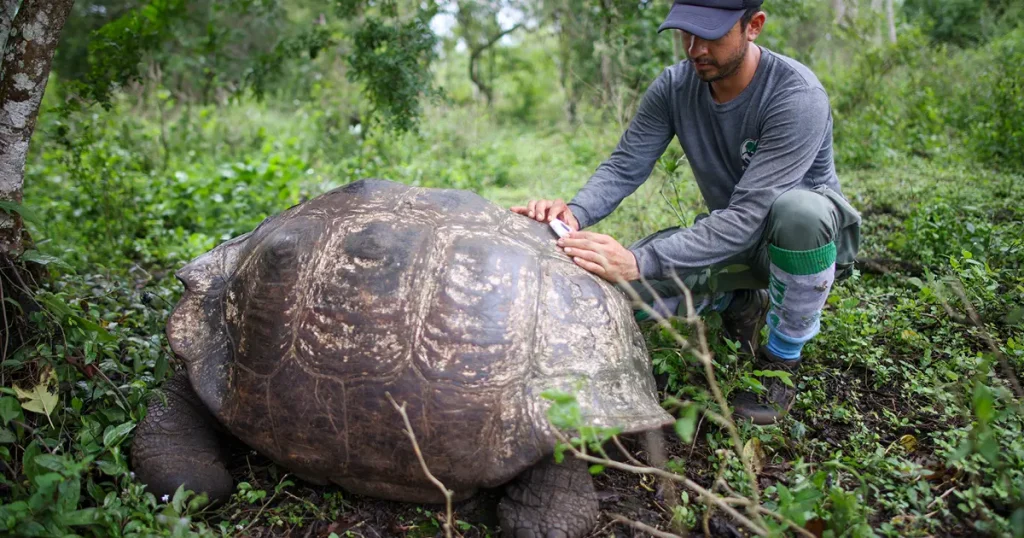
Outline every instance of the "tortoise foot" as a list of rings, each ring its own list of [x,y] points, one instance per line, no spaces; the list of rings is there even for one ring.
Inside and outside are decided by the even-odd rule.
[[[215,421],[192,390],[186,373],[180,372],[164,384],[163,391],[166,395],[166,406],[161,398],[154,397],[150,403],[146,417],[137,427],[132,446],[132,467],[138,478],[158,499],[173,495],[180,485],[197,493],[206,493],[211,501],[223,500],[230,496],[234,488],[232,479],[226,468],[225,450]]]
[[[522,474],[506,488],[506,497],[499,503],[498,512],[503,536],[510,538],[579,538],[587,534],[597,523],[600,511],[597,497],[591,477],[584,462],[574,459],[567,458],[561,465],[549,459],[542,461]]]

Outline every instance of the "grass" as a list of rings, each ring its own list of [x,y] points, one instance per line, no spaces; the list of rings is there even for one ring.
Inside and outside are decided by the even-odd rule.
[[[380,502],[305,484],[254,453],[240,452],[232,465],[240,486],[231,502],[210,511],[184,492],[164,501],[146,493],[130,474],[126,449],[147,400],[178,364],[168,351],[162,327],[181,290],[171,274],[188,260],[294,203],[359,177],[385,177],[423,186],[467,188],[507,207],[534,197],[570,197],[615,145],[620,129],[612,125],[586,125],[576,130],[501,126],[477,109],[432,110],[421,136],[394,137],[374,132],[355,134],[311,105],[283,112],[255,105],[185,111],[165,99],[163,121],[142,112],[152,104],[124,100],[112,113],[80,118],[43,117],[28,170],[26,200],[36,217],[30,224],[39,249],[33,253],[55,276],[38,294],[39,309],[26,315],[37,335],[10,351],[3,362],[0,404],[1,528],[18,535],[140,536],[161,535],[437,536],[437,508]],[[970,163],[943,165],[924,160],[907,160],[881,170],[840,172],[845,192],[865,216],[863,257],[877,258],[894,270],[887,274],[858,274],[833,290],[820,334],[808,347],[793,415],[775,427],[741,429],[745,443],[755,438],[764,456],[760,484],[766,506],[829,536],[1024,535],[1024,422],[985,336],[990,335],[1016,372],[1024,372],[1024,310],[1022,177]],[[627,243],[666,226],[689,224],[704,207],[679,149],[670,149],[649,181],[596,229]],[[613,496],[602,507],[663,528],[698,527],[706,507],[683,493],[675,509],[664,509],[649,479],[605,471],[597,482]],[[719,476],[741,491],[745,480],[726,433],[702,420],[691,443],[671,442],[672,465],[706,486]],[[656,370],[671,373],[673,392],[712,408],[699,366],[656,328],[646,333]],[[726,391],[745,385],[751,372],[728,344],[715,337],[717,375]],[[462,506],[456,514],[467,537],[494,534],[483,508]],[[977,328],[965,320],[970,303],[984,324]],[[611,533],[607,520],[596,536]],[[966,302],[953,293],[962,286]],[[717,319],[707,320],[716,335]]]

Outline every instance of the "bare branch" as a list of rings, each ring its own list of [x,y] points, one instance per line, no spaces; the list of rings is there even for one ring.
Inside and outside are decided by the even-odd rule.
[[[442,492],[446,500],[446,519],[443,526],[446,538],[452,538],[453,522],[453,517],[452,500],[454,492],[450,490],[438,479],[431,473],[426,463],[419,446],[406,411],[406,401],[400,405],[396,402],[389,392],[386,393],[388,399],[401,416],[403,420],[406,434],[409,438],[411,442],[416,456],[426,477]]]
[[[612,514],[613,521],[628,525],[636,529],[649,534],[658,538],[683,538],[678,535],[662,531],[637,521],[629,519],[622,515],[616,514]]]
[[[961,301],[967,313],[967,316],[970,321],[978,330],[982,338],[991,351],[997,358],[1003,371],[1004,376],[1018,399],[1024,401],[1024,389],[1021,385],[1019,380],[1017,374],[996,342],[984,325],[977,313],[972,303],[967,296],[962,284],[959,281],[951,286],[954,292]],[[948,313],[952,309],[944,304]]]
[[[688,478],[657,468],[632,465],[619,462],[606,458],[600,458],[584,453],[570,443],[568,439],[555,427],[552,432],[564,443],[577,459],[636,474],[650,474],[683,484],[684,486],[698,494],[701,498],[723,510],[752,532],[760,536],[767,536],[768,532],[762,525],[758,525],[726,503],[722,502],[721,498]]]

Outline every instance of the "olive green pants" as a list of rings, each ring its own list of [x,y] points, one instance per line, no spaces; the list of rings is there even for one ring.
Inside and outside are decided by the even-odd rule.
[[[746,289],[768,289],[770,270],[769,245],[792,251],[809,251],[836,241],[837,252],[836,280],[844,279],[850,275],[859,244],[859,230],[860,216],[839,194],[824,188],[813,190],[794,189],[779,196],[771,208],[760,240],[749,250],[706,268],[678,273],[679,280],[695,295],[713,294]],[[655,292],[659,297],[675,297],[683,293],[674,279],[645,281],[650,289],[639,280],[629,283],[645,303],[653,304]],[[633,244],[630,248],[638,247],[680,231],[680,226],[657,232]],[[702,214],[697,221],[707,216]]]

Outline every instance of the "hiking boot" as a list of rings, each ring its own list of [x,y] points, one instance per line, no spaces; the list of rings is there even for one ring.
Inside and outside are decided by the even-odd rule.
[[[721,314],[723,328],[726,338],[741,343],[740,352],[754,356],[759,348],[760,335],[770,304],[767,290],[760,289],[756,290],[736,290],[731,303]]]
[[[733,408],[734,417],[738,420],[749,420],[758,425],[768,425],[780,421],[789,411],[794,403],[797,392],[795,388],[788,385],[781,378],[757,375],[758,379],[766,389],[760,395],[751,391],[740,391],[733,394],[730,403]],[[780,371],[790,373],[790,383],[796,384],[796,377],[801,361],[800,359],[787,360],[776,357],[764,347],[758,350],[755,365],[755,371]]]

